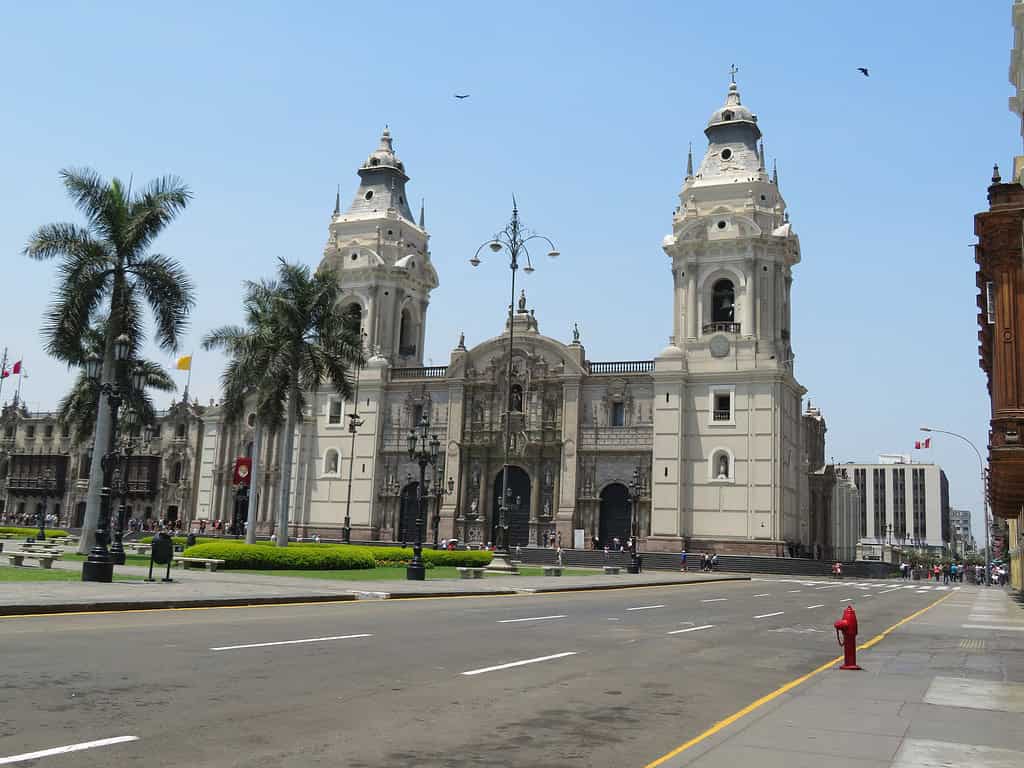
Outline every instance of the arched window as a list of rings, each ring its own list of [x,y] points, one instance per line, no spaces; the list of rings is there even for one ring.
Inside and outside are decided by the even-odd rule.
[[[342,313],[346,326],[353,328],[357,331],[362,328],[363,320],[363,310],[361,305],[356,301],[352,301],[343,308]]]
[[[337,450],[332,448],[327,450],[324,459],[324,464],[323,473],[326,475],[337,475],[339,467],[339,454]]]
[[[181,423],[176,426],[175,436],[177,439],[181,439],[185,438],[186,434],[186,424]]]
[[[404,308],[401,313],[399,339],[399,354],[405,356],[412,356],[416,355],[417,349],[417,337],[415,325],[412,314],[408,308]]]
[[[733,284],[731,280],[724,278],[715,282],[712,289],[712,322],[717,323],[721,322],[726,323],[734,322],[735,292]]]
[[[171,483],[177,484],[181,482],[183,470],[182,462],[178,461],[173,465],[171,477]]]

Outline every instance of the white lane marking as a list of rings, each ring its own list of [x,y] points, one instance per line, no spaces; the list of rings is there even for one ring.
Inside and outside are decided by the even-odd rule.
[[[372,634],[351,634],[353,635],[334,636],[304,639],[272,642],[247,644],[229,646],[213,647],[209,649],[212,651],[221,651],[265,647],[323,642],[328,641],[372,637]]]
[[[752,618],[756,619],[760,619],[784,614],[783,610],[778,612],[768,613],[767,614],[757,615]]]
[[[762,594],[758,594],[752,595],[755,597],[761,597],[770,596],[770,593],[760,593]]]
[[[528,621],[538,621],[556,619],[566,618],[568,615],[548,615],[550,616],[518,618],[516,619],[500,620],[496,623],[514,623]]]
[[[499,665],[466,671],[460,674],[466,676],[471,676],[530,664],[572,656],[577,654],[577,652],[564,652],[557,654],[517,661]]]
[[[841,604],[843,602],[853,602],[853,598],[844,598],[840,600]]]
[[[658,605],[653,605],[634,607],[626,609],[628,611],[637,611],[644,610],[662,608],[666,606],[663,604],[656,604]]]
[[[835,587],[839,585],[828,585],[824,586],[816,587],[816,590],[820,590],[836,588]]]
[[[788,593],[797,593],[801,592],[801,590],[788,590]]]
[[[1001,631],[1013,631],[1024,632],[1024,627],[1018,626],[996,625],[964,624],[961,628],[970,629],[975,629]]]
[[[813,609],[817,608],[824,607],[824,604],[814,604],[816,605],[812,605],[805,607],[808,609]]]
[[[671,631],[666,634],[671,635],[690,632],[703,630],[713,628],[714,625],[702,625],[688,628]]]
[[[729,600],[726,598],[714,598],[712,599],[704,599],[700,602],[705,603],[725,601]]]
[[[139,740],[138,736],[121,736],[80,743],[0,758],[0,765],[10,764],[62,754]]]
[[[879,594],[887,594],[891,592],[900,590],[902,588],[900,587],[896,587],[894,588],[888,589],[880,592]]]
[[[613,617],[611,618],[607,618],[608,621],[620,621],[621,619],[617,617]]]

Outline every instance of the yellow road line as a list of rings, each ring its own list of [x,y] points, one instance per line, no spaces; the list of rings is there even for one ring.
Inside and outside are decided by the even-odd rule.
[[[808,673],[785,684],[779,688],[753,702],[735,713],[720,721],[702,733],[662,756],[644,766],[644,768],[656,768],[673,758],[724,729],[764,705],[784,694],[837,663],[843,660],[843,656],[838,656]],[[951,593],[940,598],[924,608],[906,617],[858,647],[858,651],[871,648],[899,627],[916,618],[953,595]]]

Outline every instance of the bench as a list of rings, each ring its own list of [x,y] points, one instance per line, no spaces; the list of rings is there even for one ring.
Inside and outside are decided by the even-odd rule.
[[[619,575],[621,570],[620,566],[614,566],[606,565],[602,567],[605,575]]]
[[[23,551],[12,551],[3,553],[8,559],[11,565],[16,566],[22,566],[25,559],[37,560],[42,568],[47,569],[52,568],[53,561],[61,559],[61,555],[57,554]]]
[[[135,554],[142,555],[146,555],[150,554],[152,544],[131,544],[126,547],[132,550]]]
[[[177,556],[173,558],[175,563],[184,569],[189,563],[196,564],[204,564],[207,570],[212,572],[217,570],[218,566],[225,564],[226,561],[222,559],[200,558],[192,557],[183,557]]]
[[[484,568],[466,567],[458,567],[457,570],[461,579],[480,579],[484,578]]]
[[[562,575],[563,568],[560,566],[543,566],[543,570],[544,576],[552,576],[557,577]]]

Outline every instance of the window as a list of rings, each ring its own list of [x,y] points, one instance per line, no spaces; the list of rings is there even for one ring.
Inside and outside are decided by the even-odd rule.
[[[54,429],[52,424],[47,424],[44,428],[44,438],[52,438],[53,436]]]
[[[152,438],[156,439],[160,438],[162,430],[162,424],[155,424],[152,428]]]
[[[343,415],[343,402],[339,399],[332,399],[329,401],[328,416],[328,425],[339,425],[342,423]]]
[[[735,292],[732,280],[724,278],[716,281],[712,289],[712,322],[717,323],[721,322],[730,323],[734,321]]]
[[[324,462],[323,473],[326,475],[337,475],[339,466],[339,452],[335,449],[328,449],[324,458]]]
[[[715,393],[713,399],[713,421],[730,421],[732,416],[731,409],[731,393]]]
[[[860,519],[860,537],[867,537],[867,516],[866,493],[866,469],[854,469],[854,481],[859,493]]]
[[[364,198],[364,199],[368,201],[372,199],[373,195],[374,194],[372,190],[370,190],[365,193]]]
[[[184,439],[186,435],[186,425],[183,423],[177,425],[175,435],[176,439]]]
[[[611,404],[611,418],[610,425],[614,427],[625,427],[625,403],[621,401],[616,401]]]
[[[15,434],[15,426],[7,426],[5,429],[5,438],[9,439],[14,438]]]
[[[732,152],[730,148],[726,148],[721,151],[721,156],[722,160],[728,161],[732,156]]]
[[[731,385],[714,385],[708,389],[708,423],[712,426],[735,426],[735,387]]]
[[[424,413],[424,408],[422,404],[414,405],[412,412],[412,426],[418,425],[422,421]]]
[[[88,479],[90,474],[91,466],[91,456],[87,453],[81,455],[79,463],[79,471],[78,475],[79,479]]]
[[[182,478],[183,470],[182,462],[178,461],[173,465],[171,479],[171,483],[178,484],[180,483]]]
[[[733,481],[733,476],[734,463],[732,455],[725,449],[716,449],[712,453],[708,461],[709,476],[712,481]]]
[[[61,432],[61,438],[68,438],[70,435],[70,426],[66,425],[62,425]]]
[[[927,538],[925,469],[914,468],[912,472],[912,494],[914,538],[922,541]]]
[[[246,423],[249,428],[255,427],[256,421],[256,413],[251,413],[247,415]]]
[[[873,499],[874,529],[876,538],[880,538],[886,535],[886,500],[885,469],[876,467],[873,471]]]
[[[399,342],[399,354],[403,356],[415,356],[417,349],[417,338],[418,334],[413,319],[412,315],[408,308],[404,308],[401,313],[400,319]]]
[[[906,536],[906,469],[893,469],[893,536],[901,540]]]
[[[26,439],[32,439],[35,437],[36,429],[35,425],[27,425],[25,433]]]
[[[994,289],[994,283],[988,280],[985,284],[986,312],[987,324],[991,325],[995,324],[996,316],[996,311]]]

